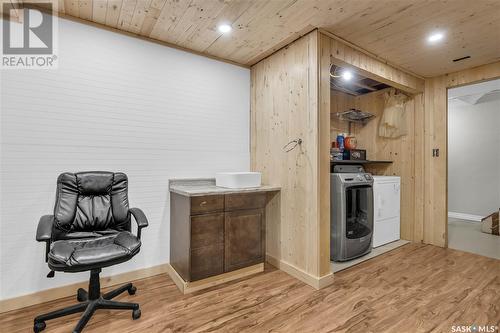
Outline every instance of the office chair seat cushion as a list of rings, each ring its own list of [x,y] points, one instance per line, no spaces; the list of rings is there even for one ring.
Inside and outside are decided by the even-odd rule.
[[[95,233],[97,237],[85,238],[70,238],[53,242],[48,257],[48,263],[50,268],[55,271],[77,272],[110,266],[116,264],[127,261],[139,252],[141,244],[140,240],[130,232],[125,231],[99,234]]]

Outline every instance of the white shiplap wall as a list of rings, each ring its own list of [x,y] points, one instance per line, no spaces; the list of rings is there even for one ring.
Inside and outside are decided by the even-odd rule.
[[[44,244],[35,242],[35,232],[39,217],[53,211],[56,180],[59,173],[66,171],[101,170],[123,171],[129,176],[129,199],[131,206],[143,208],[151,224],[143,233],[143,246],[140,254],[127,263],[102,270],[105,276],[166,263],[169,259],[169,213],[168,178],[207,177],[218,171],[249,170],[249,101],[250,85],[249,70],[134,38],[61,19],[59,23],[59,68],[55,70],[1,71],[1,114],[0,300],[89,279],[87,273],[68,274],[60,273],[53,279],[44,278],[48,270],[44,257]]]

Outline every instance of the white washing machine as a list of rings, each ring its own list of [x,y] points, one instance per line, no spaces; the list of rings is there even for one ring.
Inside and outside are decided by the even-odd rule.
[[[374,219],[373,232],[373,247],[377,247],[400,239],[400,198],[401,194],[400,183],[400,177],[396,176],[373,176]]]

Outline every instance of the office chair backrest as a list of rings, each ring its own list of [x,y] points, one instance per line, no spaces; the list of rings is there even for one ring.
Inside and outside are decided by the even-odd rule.
[[[54,211],[54,225],[53,236],[54,240],[69,238],[79,238],[92,236],[92,232],[110,232],[114,230],[123,231],[130,231],[130,218],[128,202],[128,179],[124,173],[93,171],[95,172],[63,173],[58,177],[56,199]]]

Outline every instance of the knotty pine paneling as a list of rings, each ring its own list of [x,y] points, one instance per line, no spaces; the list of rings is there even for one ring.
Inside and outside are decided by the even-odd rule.
[[[320,220],[320,204],[318,130],[319,123],[318,100],[318,32],[312,32],[252,67],[251,126],[251,160],[252,170],[263,172],[263,182],[273,185],[281,186],[281,204],[276,204],[274,209],[280,209],[280,219],[268,220],[266,237],[267,245],[267,254],[316,280],[329,273],[329,238],[321,237],[322,227]],[[287,153],[282,149],[288,142],[298,138],[303,140],[301,145]]]

